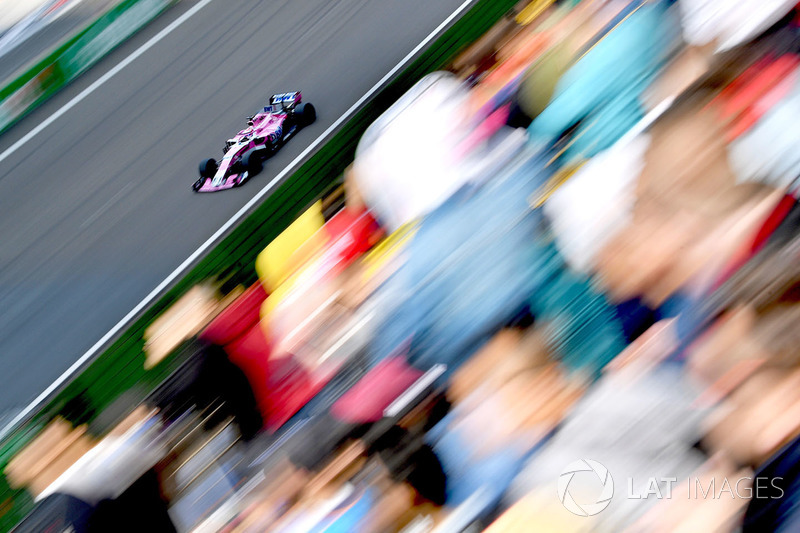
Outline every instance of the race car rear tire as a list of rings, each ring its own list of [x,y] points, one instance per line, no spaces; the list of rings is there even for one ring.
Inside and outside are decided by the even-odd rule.
[[[316,112],[314,106],[310,103],[302,103],[295,107],[294,114],[297,118],[299,126],[306,126],[311,124],[315,121],[316,117]]]
[[[217,170],[218,166],[216,160],[212,158],[209,158],[202,161],[199,165],[199,173],[201,177],[213,177]]]
[[[242,166],[247,170],[249,177],[254,176],[259,173],[263,169],[263,165],[262,160],[259,154],[254,151],[249,151],[241,158]]]
[[[201,177],[193,184],[192,189],[195,192],[199,191],[203,186],[207,180],[209,178],[203,177]]]

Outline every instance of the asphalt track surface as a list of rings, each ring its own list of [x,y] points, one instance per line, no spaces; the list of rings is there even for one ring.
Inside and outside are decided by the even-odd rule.
[[[27,404],[59,376],[199,246],[458,7],[463,0],[213,0],[0,164],[0,413],[14,411]],[[318,121],[291,140],[277,155],[265,163],[265,171],[239,189],[200,195],[190,192],[200,159],[220,156],[223,142],[242,127],[246,116],[260,109],[270,94],[300,89],[317,110]],[[102,61],[94,68],[0,138],[1,153],[198,2],[184,0]]]
[[[0,48],[0,79],[4,84],[24,72],[29,65],[45,57],[47,53],[68,37],[86,26],[112,5],[113,0],[84,0],[53,20],[47,20],[35,23],[33,27],[25,31],[31,34],[7,52]]]

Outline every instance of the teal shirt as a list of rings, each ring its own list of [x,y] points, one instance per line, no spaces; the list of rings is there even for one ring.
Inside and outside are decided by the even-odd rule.
[[[548,145],[574,125],[581,123],[573,135],[574,143],[566,152],[567,160],[576,157],[588,158],[609,147],[642,118],[643,114],[640,98],[666,60],[679,29],[673,14],[668,12],[665,1],[644,3],[637,1],[619,15],[618,19],[610,24],[609,31],[586,52],[560,79],[550,103],[528,128],[533,143]]]

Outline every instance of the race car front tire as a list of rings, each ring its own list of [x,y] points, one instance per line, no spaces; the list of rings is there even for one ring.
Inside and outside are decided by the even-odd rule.
[[[241,160],[242,166],[248,173],[248,177],[251,177],[259,173],[263,169],[263,165],[261,157],[255,150],[245,153]]]
[[[314,106],[310,103],[302,103],[295,107],[294,114],[297,118],[299,126],[306,126],[311,124],[315,121],[316,117],[316,112]]]
[[[217,170],[218,166],[216,160],[212,158],[209,158],[202,161],[199,165],[199,173],[201,178],[206,177],[213,177]]]

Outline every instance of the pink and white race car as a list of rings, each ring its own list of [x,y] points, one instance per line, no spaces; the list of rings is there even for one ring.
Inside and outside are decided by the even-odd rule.
[[[194,192],[213,192],[239,186],[262,170],[263,161],[279,150],[287,140],[303,127],[313,123],[316,118],[315,107],[309,103],[302,103],[302,97],[300,92],[271,95],[268,105],[262,111],[248,118],[248,126],[226,142],[223,151],[224,155],[219,162],[212,158],[203,160],[199,166],[200,177],[193,185]]]

